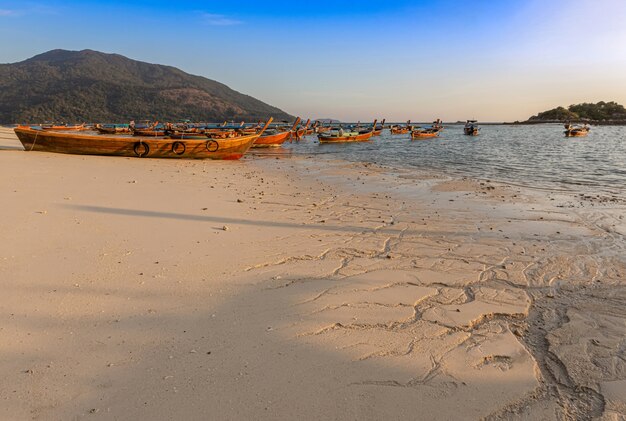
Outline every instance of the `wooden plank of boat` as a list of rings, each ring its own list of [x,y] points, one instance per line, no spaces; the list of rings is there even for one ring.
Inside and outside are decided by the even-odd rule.
[[[341,136],[336,136],[319,134],[318,139],[320,143],[338,143],[359,142],[370,141],[373,135],[373,130],[363,133],[354,132]],[[377,122],[375,119],[373,126],[374,128]]]
[[[18,127],[13,130],[27,151],[36,151],[85,155],[103,155],[133,157],[204,159],[231,160],[240,159],[269,125],[273,119],[271,117],[259,133],[226,139],[196,139],[180,140],[164,138],[85,135],[51,132],[33,129],[29,127]]]
[[[253,147],[278,147],[282,145],[286,141],[290,139],[292,134],[292,131],[296,128],[300,121],[300,117],[298,117],[290,130],[285,131],[270,135],[261,136],[254,141]]]

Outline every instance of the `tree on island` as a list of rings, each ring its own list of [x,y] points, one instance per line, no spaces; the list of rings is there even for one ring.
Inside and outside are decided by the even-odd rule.
[[[567,109],[561,106],[538,114],[530,118],[528,121],[533,122],[538,122],[557,121],[561,122],[570,121],[626,121],[626,109],[621,105],[613,101],[609,102],[601,101],[595,104],[591,103],[586,103],[570,105]]]

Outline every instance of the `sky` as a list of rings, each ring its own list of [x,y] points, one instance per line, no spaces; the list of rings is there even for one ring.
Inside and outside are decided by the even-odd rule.
[[[213,79],[295,115],[314,118],[334,118],[345,121],[385,119],[392,121],[466,120],[497,121],[524,120],[534,114],[560,105],[613,100],[626,105],[626,0],[534,0],[308,1],[208,1],[186,0],[169,1],[65,0],[0,0],[0,63],[18,62],[51,49],[90,50],[121,54],[132,59],[175,66],[187,72]]]

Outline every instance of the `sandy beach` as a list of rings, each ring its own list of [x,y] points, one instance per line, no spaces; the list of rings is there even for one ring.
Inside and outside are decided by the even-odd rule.
[[[626,419],[626,203],[525,188],[489,181],[397,170],[374,165],[284,155],[247,156],[238,162],[138,159],[25,152],[9,129],[0,129],[0,280],[3,292],[0,296],[0,420],[43,419],[257,420],[500,419]]]

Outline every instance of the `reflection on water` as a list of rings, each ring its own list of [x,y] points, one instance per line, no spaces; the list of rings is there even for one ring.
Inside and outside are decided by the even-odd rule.
[[[292,150],[294,154],[315,154],[321,158],[338,158],[354,161],[372,162],[399,168],[417,168],[421,170],[433,170],[454,175],[468,176],[503,181],[531,187],[626,196],[626,127],[616,126],[593,127],[587,138],[565,138],[562,125],[551,124],[528,126],[483,126],[479,137],[464,136],[461,125],[447,125],[439,138],[412,141],[409,135],[391,136],[388,130],[371,142],[343,144],[319,144],[313,135],[300,142],[285,145],[283,149]]]

